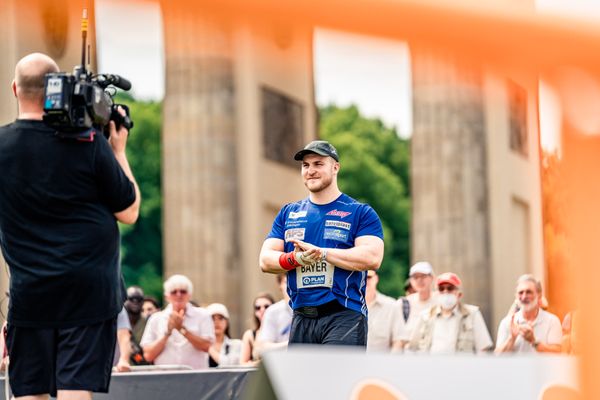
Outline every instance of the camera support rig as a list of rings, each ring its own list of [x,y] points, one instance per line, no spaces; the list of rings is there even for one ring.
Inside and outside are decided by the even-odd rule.
[[[105,136],[109,137],[108,124],[112,119],[118,127],[123,126],[129,130],[135,125],[129,116],[129,110],[126,105],[114,103],[112,98],[115,92],[106,90],[111,85],[126,91],[131,89],[131,83],[124,78],[114,74],[104,74],[92,75],[86,68],[86,54],[88,23],[87,10],[84,6],[81,25],[82,39],[82,50],[81,65],[75,67],[72,75],[62,72],[45,74],[45,89],[43,121],[49,126],[57,130],[57,136],[82,140],[92,140],[96,131],[103,131]],[[118,110],[119,106],[125,110],[125,117]]]

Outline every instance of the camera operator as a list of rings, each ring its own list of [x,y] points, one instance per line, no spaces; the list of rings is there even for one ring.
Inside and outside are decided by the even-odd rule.
[[[116,318],[123,305],[125,293],[119,262],[120,240],[117,221],[129,224],[136,222],[139,212],[140,194],[125,154],[128,130],[111,122],[109,141],[101,134],[93,135],[89,141],[61,138],[43,123],[44,77],[46,73],[58,72],[58,65],[45,54],[33,53],[17,62],[12,89],[18,104],[18,120],[0,128],[0,244],[11,274],[7,341],[10,359],[9,374],[11,388],[16,398],[47,399],[49,394],[61,399],[91,399],[93,392],[108,392],[116,334]]]

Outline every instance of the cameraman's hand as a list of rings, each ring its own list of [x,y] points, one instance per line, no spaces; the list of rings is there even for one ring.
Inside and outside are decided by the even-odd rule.
[[[109,130],[110,134],[109,138],[109,142],[115,154],[125,153],[127,139],[128,137],[128,130],[122,126],[117,130],[115,122],[111,120],[109,123]],[[125,110],[119,106],[118,111],[122,116],[126,116]]]

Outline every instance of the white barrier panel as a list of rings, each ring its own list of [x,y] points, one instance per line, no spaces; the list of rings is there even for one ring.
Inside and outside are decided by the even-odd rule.
[[[367,354],[343,348],[304,347],[282,352],[273,352],[265,355],[264,366],[276,398],[288,400],[300,399],[357,400],[422,400],[441,399],[530,400],[571,399],[578,391],[576,359],[558,355],[505,356],[485,355],[435,356],[400,354]],[[265,386],[267,381],[258,386]]]

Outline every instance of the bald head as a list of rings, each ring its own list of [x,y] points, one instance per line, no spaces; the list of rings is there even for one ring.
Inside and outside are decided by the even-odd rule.
[[[22,58],[17,64],[15,68],[15,76],[13,86],[14,94],[20,102],[31,102],[36,103],[40,106],[43,106],[44,88],[44,78],[45,74],[59,72],[59,68],[55,61],[45,54],[39,53],[32,53]]]

